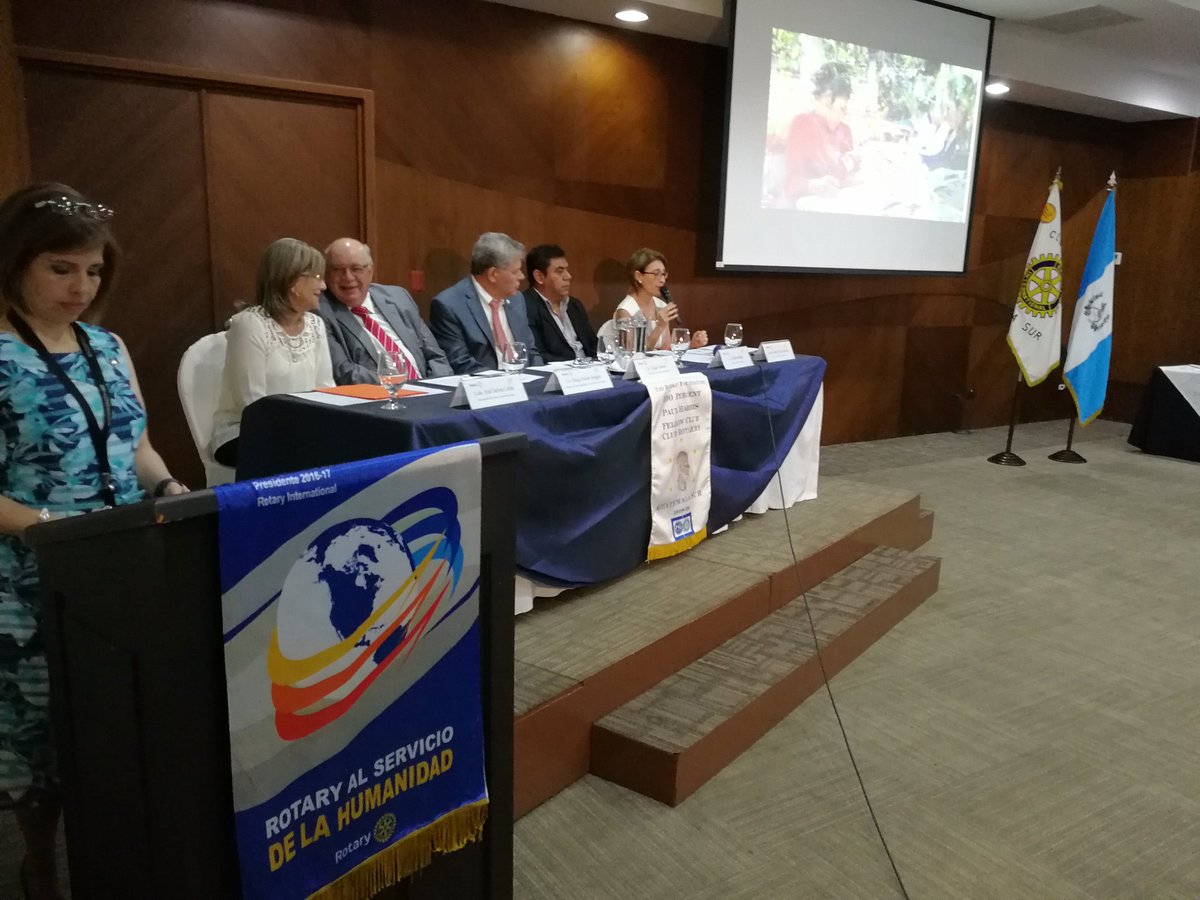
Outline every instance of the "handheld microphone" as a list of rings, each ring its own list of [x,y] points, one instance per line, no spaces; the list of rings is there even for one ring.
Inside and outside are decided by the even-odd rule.
[[[661,290],[661,299],[666,303],[670,304],[672,301],[671,293],[668,287],[664,284]],[[678,316],[674,322],[673,327],[685,327],[683,325],[681,316]]]

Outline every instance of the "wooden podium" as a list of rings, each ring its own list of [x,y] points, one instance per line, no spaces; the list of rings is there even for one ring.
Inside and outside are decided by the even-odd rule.
[[[34,526],[27,535],[39,558],[52,709],[62,787],[72,894],[75,899],[116,898],[123,900],[236,900],[241,896],[234,838],[229,732],[222,637],[215,493],[204,490]],[[519,451],[526,445],[525,435],[505,434],[483,440],[481,563],[482,685],[489,814],[483,841],[442,857],[379,898],[506,898],[512,895],[513,656],[515,539],[511,515]]]

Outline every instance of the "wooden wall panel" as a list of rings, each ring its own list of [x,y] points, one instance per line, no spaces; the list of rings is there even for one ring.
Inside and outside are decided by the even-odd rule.
[[[23,106],[21,76],[14,49],[11,14],[8,0],[0,0],[0,198],[5,196],[28,181],[27,138],[25,132],[25,115]]]
[[[823,424],[823,443],[832,443],[877,439],[899,434],[901,411],[902,379],[896,374],[904,369],[906,328],[892,326],[879,326],[868,328],[816,328],[789,335],[797,352],[816,355],[832,361],[828,370],[825,383],[825,416]]]
[[[1123,179],[1187,175],[1197,168],[1194,162],[1200,130],[1200,121],[1193,119],[1174,119],[1166,121],[1146,123],[1130,130],[1129,151],[1122,174]]]
[[[336,237],[361,234],[358,180],[357,111],[350,106],[213,92],[205,95],[205,119],[210,215],[221,226],[213,229],[214,321],[223,322],[239,303],[253,303],[254,278],[258,260],[267,245],[278,238],[290,235],[322,249]]]
[[[1156,365],[1200,362],[1200,252],[1196,252],[1200,235],[1200,176],[1134,179],[1117,186],[1117,247],[1124,259],[1116,271],[1112,376],[1115,380],[1143,385]]]
[[[558,242],[567,252],[573,275],[573,291],[584,303],[596,323],[608,318],[626,292],[624,268],[628,254],[642,246],[631,241],[641,240],[666,254],[672,266],[679,265],[687,272],[693,264],[694,233],[660,226],[641,226],[632,234],[627,220],[512,196],[380,161],[377,175],[381,195],[397,197],[397,204],[381,204],[379,228],[380,237],[376,251],[378,276],[407,286],[410,270],[424,270],[427,290],[414,292],[421,304],[466,274],[470,248],[482,231],[502,230],[529,247],[542,242]]]
[[[201,68],[230,73],[256,74],[326,83],[364,86],[369,78],[369,51],[366,0],[300,0],[291,3],[211,2],[204,0],[122,0],[118,3],[89,0],[11,0],[18,44]]]
[[[916,326],[907,329],[900,405],[901,413],[899,425],[901,435],[953,430],[963,427],[967,417],[966,380],[971,330],[969,326],[949,327]]]
[[[63,181],[115,209],[113,228],[125,250],[124,267],[103,323],[125,338],[136,366],[148,407],[153,438],[175,472],[195,485],[204,483],[178,399],[175,378],[181,354],[196,338],[212,330],[211,299],[199,101],[195,91],[154,84],[96,78],[88,75],[34,68],[25,71],[26,103],[35,114],[28,128],[34,179]]]

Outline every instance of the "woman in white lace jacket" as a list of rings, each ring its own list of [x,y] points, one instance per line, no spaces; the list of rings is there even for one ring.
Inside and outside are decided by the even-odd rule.
[[[325,260],[318,250],[296,239],[282,238],[269,245],[260,261],[256,281],[256,305],[234,315],[230,321],[221,395],[215,415],[211,447],[218,462],[234,466],[242,410],[253,401],[271,394],[305,391],[335,385],[324,323],[314,311],[324,287]]]

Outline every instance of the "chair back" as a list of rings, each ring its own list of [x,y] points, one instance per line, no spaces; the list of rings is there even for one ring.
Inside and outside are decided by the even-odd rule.
[[[235,481],[235,470],[219,463],[213,458],[209,447],[213,424],[213,417],[219,402],[226,351],[226,334],[221,332],[203,336],[188,348],[182,356],[177,375],[177,386],[186,421],[205,471],[208,487]]]

